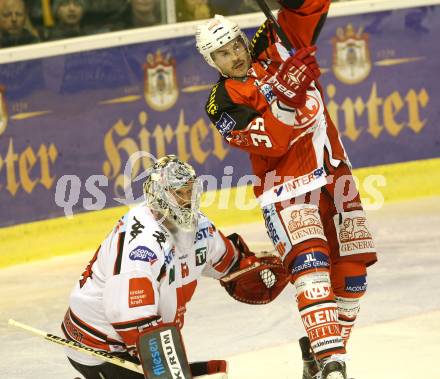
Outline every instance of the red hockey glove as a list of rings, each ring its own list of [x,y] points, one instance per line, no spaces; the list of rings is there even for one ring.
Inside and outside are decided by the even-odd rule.
[[[231,240],[241,255],[238,264],[226,275],[220,279],[221,284],[226,290],[231,297],[238,301],[250,304],[265,304],[270,302],[276,298],[282,291],[290,280],[290,276],[284,268],[280,259],[275,256],[257,257],[249,249],[239,234],[234,234],[226,237]]]
[[[272,85],[274,93],[281,102],[287,105],[295,108],[299,108],[303,107],[306,101],[306,92],[312,81],[316,80],[320,75],[320,70],[316,59],[314,55],[317,47],[313,46],[300,49],[292,56],[287,59],[280,67],[277,73],[269,79],[269,83]]]

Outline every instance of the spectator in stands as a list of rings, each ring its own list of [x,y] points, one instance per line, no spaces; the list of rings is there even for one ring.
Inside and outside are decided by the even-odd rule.
[[[40,36],[44,36],[44,32],[46,27],[54,27],[54,22],[51,10],[50,0],[25,0],[26,10],[27,8],[27,13],[31,21],[33,26],[37,29],[40,34]]]
[[[213,15],[210,4],[207,0],[176,0],[176,16],[178,22],[184,21],[188,21],[211,18]]]
[[[48,40],[53,40],[65,38],[81,36],[87,34],[82,26],[82,22],[85,12],[85,4],[84,0],[53,0],[52,7],[52,11],[56,21],[56,26],[48,31]]]
[[[22,45],[37,42],[39,42],[39,38],[26,28],[26,24],[28,20],[25,4],[23,0],[0,0],[0,22],[1,44],[2,47],[9,47]]]
[[[120,18],[120,23],[116,23],[113,28],[113,30],[134,28],[150,26],[161,24],[162,22],[160,7],[159,1],[155,0],[129,0],[125,10]]]
[[[118,29],[121,17],[126,13],[126,9],[130,7],[129,0],[87,0],[87,13],[83,21],[90,29],[94,28],[95,32],[102,32],[102,29],[107,30],[105,31]]]

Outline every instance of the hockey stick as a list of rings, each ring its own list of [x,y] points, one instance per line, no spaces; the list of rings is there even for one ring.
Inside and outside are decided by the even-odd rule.
[[[82,352],[89,355],[94,356],[102,360],[138,373],[143,374],[143,371],[141,366],[129,361],[125,360],[107,352],[94,349],[77,342],[73,341],[54,335],[19,322],[9,318],[8,325],[20,328],[39,336],[51,342],[53,342],[62,346],[68,347],[74,350]],[[227,374],[221,373],[217,373],[219,374],[205,375],[193,377],[199,379],[227,379]]]
[[[221,282],[227,283],[232,281],[243,274],[253,270],[261,266],[263,266],[267,269],[279,267],[280,265],[273,263],[263,262],[257,261],[242,269],[237,270],[220,278]],[[268,251],[261,251],[254,254],[259,258],[266,257],[279,257],[275,249]]]
[[[292,54],[294,53],[294,49],[287,36],[282,29],[272,12],[267,4],[265,0],[256,0],[260,8],[265,15],[267,19],[271,22],[274,27],[276,32],[285,48]]]

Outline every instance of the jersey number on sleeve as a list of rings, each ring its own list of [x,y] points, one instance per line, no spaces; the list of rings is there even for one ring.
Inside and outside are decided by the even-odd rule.
[[[261,146],[261,143],[263,143],[265,147],[269,148],[273,147],[270,139],[268,135],[264,134],[256,133],[252,133],[251,131],[250,136],[255,147],[256,146]],[[264,119],[260,117],[254,120],[250,127],[250,130],[255,131],[261,132],[265,132],[264,123]]]

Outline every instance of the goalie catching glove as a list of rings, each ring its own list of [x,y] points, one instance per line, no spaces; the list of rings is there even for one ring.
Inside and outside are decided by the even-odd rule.
[[[280,259],[276,256],[258,257],[250,250],[242,238],[237,233],[226,236],[233,244],[240,255],[239,260],[229,273],[220,279],[220,283],[226,290],[231,297],[241,302],[249,304],[265,304],[270,302],[276,298],[282,291],[290,280],[290,276],[283,266]]]
[[[318,64],[314,55],[316,51],[316,46],[298,49],[295,54],[282,63],[277,73],[267,81],[272,85],[273,91],[279,100],[284,104],[290,107],[296,108],[300,108],[304,106],[306,101],[306,92],[312,81],[316,80],[320,75],[320,70]]]

